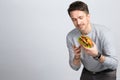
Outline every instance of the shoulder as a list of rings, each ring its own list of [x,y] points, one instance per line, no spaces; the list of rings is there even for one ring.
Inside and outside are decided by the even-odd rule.
[[[110,28],[105,26],[105,25],[96,24],[92,24],[92,29],[93,27],[92,34],[94,36],[93,39],[97,39],[96,38],[101,42],[101,41],[104,42],[105,40],[109,40],[112,36],[113,34]]]
[[[102,41],[102,43],[107,43],[112,41],[111,37],[112,38],[113,38],[113,34],[114,34],[110,28],[105,26],[106,25],[101,25],[95,24],[94,26],[94,30],[95,34],[98,38],[98,39]]]
[[[74,28],[74,29],[69,32],[68,31],[67,37],[71,38],[75,36],[75,35],[79,33],[79,30],[76,28]]]
[[[92,24],[92,26],[95,30],[99,31],[103,31],[101,32],[105,31],[109,31],[111,29],[107,27],[107,26],[99,24]]]
[[[107,34],[111,33],[111,29],[108,27],[104,25],[98,24],[92,24],[93,29],[96,34],[102,34],[100,35]]]

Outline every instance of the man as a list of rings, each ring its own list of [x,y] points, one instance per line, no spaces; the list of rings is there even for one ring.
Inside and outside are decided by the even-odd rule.
[[[66,38],[67,42],[67,46],[69,51],[69,61],[70,65],[74,70],[78,70],[81,66],[82,63],[84,67],[82,72],[80,80],[116,80],[116,70],[118,65],[118,61],[116,57],[116,53],[114,47],[113,37],[110,32],[110,31],[111,30],[104,26],[96,24],[92,24],[90,21],[90,16],[87,4],[81,1],[76,1],[72,3],[71,3],[68,9],[68,13],[72,21],[76,28],[69,32]],[[82,35],[86,35],[90,37],[92,39],[93,43],[93,47],[92,48],[88,48],[81,46],[78,42],[78,38]]]

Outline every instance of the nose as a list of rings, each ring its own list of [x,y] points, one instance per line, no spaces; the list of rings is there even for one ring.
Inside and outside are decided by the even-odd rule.
[[[79,19],[77,19],[77,23],[78,25],[81,24],[81,20]]]

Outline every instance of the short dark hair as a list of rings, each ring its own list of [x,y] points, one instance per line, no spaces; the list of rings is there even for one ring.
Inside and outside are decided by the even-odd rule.
[[[70,12],[76,10],[84,11],[86,14],[90,14],[89,13],[88,5],[85,3],[81,1],[76,1],[72,3],[71,3],[68,9],[68,13],[70,16]]]

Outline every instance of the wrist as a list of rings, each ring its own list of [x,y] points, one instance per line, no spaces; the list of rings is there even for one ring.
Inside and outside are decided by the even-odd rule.
[[[80,59],[80,55],[75,55],[74,58],[75,60],[79,60]]]
[[[95,60],[99,60],[101,57],[101,53],[100,55],[99,51],[97,55],[93,57]]]
[[[100,60],[99,58],[99,62],[103,63],[105,60],[105,56],[101,55]]]
[[[80,59],[80,55],[74,55],[73,64],[77,66],[79,66],[81,62]]]

